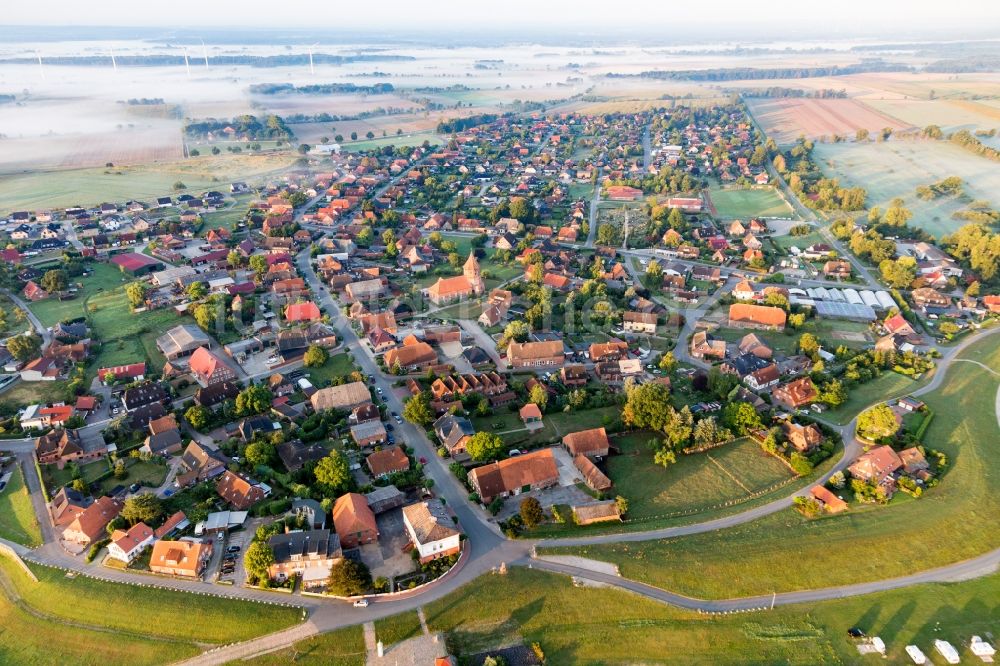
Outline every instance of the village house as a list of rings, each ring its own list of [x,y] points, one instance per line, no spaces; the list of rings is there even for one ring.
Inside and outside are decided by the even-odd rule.
[[[200,578],[211,558],[213,547],[212,542],[188,541],[177,541],[161,540],[154,543],[149,565],[150,571],[154,573],[194,579]]]
[[[408,457],[401,447],[397,446],[390,446],[371,454],[366,459],[366,464],[373,478],[382,478],[400,472],[408,471],[410,465]]]
[[[461,551],[461,534],[444,504],[439,500],[430,500],[403,507],[403,522],[411,542],[417,550],[419,562],[425,564],[430,561],[456,554]]]
[[[558,483],[559,476],[554,456],[551,449],[542,449],[524,455],[487,464],[473,469],[469,474],[469,482],[484,504],[488,504],[497,497],[507,497],[529,491],[552,487]]]
[[[220,475],[216,483],[216,491],[221,498],[237,510],[244,511],[249,510],[253,505],[265,498],[264,490],[257,486],[252,484],[245,478],[227,470]]]
[[[196,441],[191,441],[181,456],[175,481],[175,485],[180,488],[212,479],[223,473],[226,469],[226,459],[221,452],[208,449]]]
[[[35,454],[39,464],[55,464],[58,469],[63,469],[67,463],[72,462],[83,464],[101,458],[107,454],[107,447],[99,432],[94,436],[89,436],[86,441],[80,436],[79,431],[59,428],[51,431],[37,438],[35,444]]]
[[[724,340],[712,339],[706,331],[697,331],[691,336],[690,349],[690,353],[692,357],[699,359],[704,359],[708,358],[721,359],[725,357],[726,353],[726,343]]]
[[[601,427],[567,434],[562,437],[562,446],[573,456],[582,455],[592,459],[600,459],[608,455],[610,445],[605,428]]]
[[[634,312],[630,311],[623,314],[623,327],[625,331],[643,333],[652,335],[656,333],[657,323],[657,314],[650,312]]]
[[[589,379],[585,366],[581,364],[564,365],[560,370],[560,379],[562,384],[568,388],[584,386],[588,383]]]
[[[438,439],[451,455],[465,454],[468,441],[475,433],[474,427],[468,418],[448,413],[438,418],[433,424],[433,429]]]
[[[848,509],[848,504],[825,487],[820,485],[810,489],[810,493],[815,500],[820,503],[823,509],[828,513],[834,514],[842,512]]]
[[[822,434],[816,426],[811,424],[806,425],[802,425],[789,421],[785,421],[782,425],[786,439],[798,451],[802,453],[807,453],[813,450],[822,442],[823,438]]]
[[[515,369],[554,366],[561,366],[565,359],[564,346],[561,340],[538,342],[510,342],[507,349],[507,361],[511,368]]]
[[[809,377],[802,377],[793,381],[778,387],[772,392],[772,398],[774,402],[783,406],[789,409],[796,409],[810,404],[818,399],[818,393],[813,383]]]
[[[314,411],[318,413],[327,410],[336,410],[349,411],[358,406],[371,402],[371,393],[367,385],[363,382],[358,381],[337,386],[333,386],[317,390],[309,399]]]
[[[851,476],[853,478],[877,485],[883,489],[888,497],[891,497],[896,488],[896,481],[895,474],[904,466],[900,456],[888,445],[874,448],[858,457],[847,469]]]
[[[62,540],[85,547],[105,537],[106,533],[105,528],[112,520],[118,516],[122,508],[122,503],[110,497],[103,496],[79,513],[68,525],[62,535]]]
[[[231,382],[237,379],[237,373],[219,354],[205,347],[198,347],[191,356],[189,365],[191,374],[202,387],[206,387],[227,382]]]
[[[138,522],[127,530],[117,529],[110,536],[111,541],[108,545],[108,553],[110,557],[129,564],[136,558],[149,546],[153,543],[155,537],[152,529],[143,522]]]
[[[56,492],[48,506],[53,525],[60,526],[70,523],[94,502],[93,498],[78,491],[68,486],[64,486]]]
[[[377,420],[370,420],[352,426],[350,430],[352,438],[359,447],[373,446],[387,441],[387,433],[385,428],[381,421]]]
[[[274,561],[268,568],[268,575],[270,579],[282,582],[294,576],[300,576],[303,589],[312,590],[325,589],[329,583],[331,567],[342,559],[343,555],[339,535],[331,533],[329,529],[314,529],[303,531],[293,531],[271,536],[267,542],[274,555]]]
[[[416,342],[407,345],[404,340],[404,345],[386,351],[384,355],[384,361],[387,368],[394,369],[397,365],[405,372],[412,372],[423,371],[438,363],[438,357],[433,348],[426,342]]]
[[[364,496],[356,493],[348,493],[338,498],[334,504],[332,511],[333,522],[343,548],[355,548],[362,545],[377,542],[379,535],[375,517]]]
[[[328,451],[322,446],[318,444],[306,444],[299,440],[293,440],[280,444],[277,448],[277,454],[289,472],[297,472],[308,464],[317,462],[328,455]]]
[[[739,328],[752,328],[768,330],[780,330],[784,328],[786,321],[786,315],[785,311],[777,307],[738,303],[730,305],[728,320],[728,326]]]

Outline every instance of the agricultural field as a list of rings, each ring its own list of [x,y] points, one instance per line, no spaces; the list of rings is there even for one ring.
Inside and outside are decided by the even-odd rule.
[[[205,155],[184,160],[128,166],[40,171],[28,173],[0,174],[0,215],[16,210],[65,207],[72,205],[93,205],[104,201],[147,200],[173,193],[173,185],[181,181],[191,192],[226,187],[232,180],[256,181],[285,170],[296,158],[290,153],[251,155],[245,153],[238,155],[224,153],[218,156]]]
[[[23,475],[19,466],[15,466],[11,468],[13,475],[0,495],[0,537],[26,546],[33,547],[42,544],[42,537],[28,491],[25,485]]]
[[[932,124],[939,125],[944,131],[990,129],[1000,126],[1000,109],[981,101],[955,99],[915,100],[911,99],[901,100],[872,100],[865,101],[868,105],[886,114],[897,118],[911,125],[922,128]]]
[[[888,646],[888,664],[908,663],[904,647],[916,643],[929,654],[933,640],[944,637],[958,647],[975,634],[983,636],[996,631],[1000,614],[993,601],[1000,592],[1000,575],[960,583],[928,585],[825,602],[781,606],[765,613],[708,616],[678,609],[620,590],[574,586],[568,577],[514,566],[506,576],[485,576],[425,608],[430,630],[448,632],[449,643],[463,656],[507,645],[540,643],[548,663],[620,663],[624,659],[646,663],[661,663],[667,654],[683,654],[685,664],[742,664],[750,654],[756,662],[789,664],[864,663],[845,629],[857,625],[870,635],[880,635]],[[973,660],[971,653],[962,649],[962,658]]]
[[[854,504],[846,514],[809,519],[790,509],[732,528],[669,540],[559,550],[619,564],[622,575],[679,593],[704,598],[726,598],[816,588],[889,578],[961,561],[1000,547],[1000,497],[993,463],[997,424],[994,400],[1000,380],[982,367],[961,362],[951,368],[942,387],[921,397],[936,414],[923,439],[926,446],[946,453],[949,466],[939,485],[917,500],[899,492],[888,506]],[[959,355],[989,367],[1000,367],[1000,342],[995,337],[974,343]],[[811,566],[775,566],[779,562],[785,562],[790,552]]]
[[[629,500],[629,519],[636,522],[632,529],[644,529],[643,520],[683,513],[698,513],[715,509],[727,502],[744,500],[759,492],[785,484],[793,478],[791,471],[776,458],[765,453],[754,443],[746,439],[741,439],[709,451],[688,455],[678,454],[677,463],[667,468],[656,465],[648,441],[656,435],[644,431],[616,438],[615,442],[621,449],[621,454],[607,458],[607,471],[618,492]]]
[[[726,189],[713,187],[707,193],[710,199],[709,209],[714,209],[714,216],[722,220],[735,219],[746,220],[753,217],[764,217],[787,218],[795,217],[791,207],[774,188],[744,189],[730,188]]]
[[[791,145],[802,135],[811,138],[836,135],[853,136],[856,130],[864,128],[874,132],[888,126],[899,131],[911,126],[907,123],[854,99],[748,99],[747,103],[752,114],[767,136],[774,139],[779,145]]]
[[[33,138],[8,139],[4,141],[4,150],[0,155],[0,170],[9,171],[24,169],[73,169],[104,166],[108,163],[118,166],[160,163],[181,160],[184,156],[180,122],[161,122],[145,127],[124,128],[119,130],[88,134],[71,134]]]
[[[937,238],[952,232],[965,223],[951,218],[952,214],[974,199],[995,200],[1000,187],[1000,169],[986,159],[967,152],[947,141],[890,141],[883,143],[859,144],[855,143],[815,144],[814,158],[829,176],[838,178],[844,185],[865,187],[868,192],[867,205],[885,207],[894,197],[901,197],[913,213],[913,219],[907,224],[924,229]],[[915,191],[918,186],[931,184],[950,176],[957,176],[963,179],[965,195],[958,197],[942,197],[929,201],[918,199]]]

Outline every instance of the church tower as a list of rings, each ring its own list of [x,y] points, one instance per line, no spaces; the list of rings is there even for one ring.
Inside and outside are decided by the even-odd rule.
[[[473,249],[463,267],[463,274],[473,289],[473,293],[477,295],[484,293],[484,284],[482,280],[480,267]]]

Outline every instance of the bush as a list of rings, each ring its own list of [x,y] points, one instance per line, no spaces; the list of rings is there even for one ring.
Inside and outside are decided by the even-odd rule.
[[[87,563],[93,562],[101,550],[110,543],[110,538],[105,538],[92,543],[87,553],[86,558]]]

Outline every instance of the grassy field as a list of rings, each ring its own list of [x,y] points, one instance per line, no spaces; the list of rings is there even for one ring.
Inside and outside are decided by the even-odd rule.
[[[863,323],[812,318],[808,320],[801,329],[793,331],[789,329],[789,333],[772,331],[756,332],[758,336],[774,350],[783,352],[790,355],[798,353],[798,342],[802,333],[808,332],[814,334],[832,350],[841,344],[849,348],[860,349],[868,346],[871,336],[868,332],[868,326]],[[713,336],[731,342],[737,342],[753,331],[748,329],[728,328],[720,328],[712,332]],[[864,339],[852,339],[859,335],[864,335]]]
[[[377,137],[371,140],[360,137],[358,141],[348,141],[342,144],[342,152],[355,152],[390,146],[400,147],[404,146],[419,147],[426,141],[433,145],[443,144],[444,138],[433,131],[425,132],[416,132],[400,136],[390,135],[386,137]]]
[[[196,655],[202,650],[189,642],[164,641],[128,633],[69,624],[61,620],[36,616],[12,602],[4,571],[15,566],[5,557],[0,566],[0,582],[4,583],[0,601],[0,659],[1,663],[45,666],[58,663],[88,666],[103,666],[110,663],[149,665],[169,663]],[[80,618],[85,623],[91,623],[91,618]]]
[[[963,150],[947,141],[890,141],[884,143],[860,144],[852,143],[816,144],[814,155],[817,163],[832,177],[837,177],[846,186],[862,186],[868,190],[868,206],[885,206],[895,197],[901,197],[914,214],[909,226],[918,227],[937,237],[952,232],[965,223],[951,218],[952,214],[972,199],[991,199],[1000,187],[1000,170],[992,168],[988,160]],[[966,197],[943,197],[930,201],[920,200],[914,191],[918,186],[931,184],[949,176],[957,176],[963,179]]]
[[[709,195],[720,219],[746,219],[757,216],[762,217],[794,217],[792,209],[773,188],[755,189],[732,189],[710,188]]]
[[[422,630],[419,617],[416,611],[407,612],[374,621],[376,640],[382,641],[383,645],[387,647],[421,634]]]
[[[647,444],[653,433],[644,432],[620,437],[614,441],[621,447],[622,455],[610,456],[607,463],[609,475],[618,491],[629,500],[629,518],[639,520],[688,510],[708,510],[727,501],[743,499],[755,492],[771,487],[793,477],[788,468],[772,456],[767,455],[752,441],[741,439],[711,451],[689,455],[679,455],[677,463],[666,469],[654,463],[651,449]]]
[[[113,632],[141,634],[148,637],[190,644],[195,642],[213,644],[244,640],[296,624],[300,619],[301,611],[289,607],[273,606],[209,596],[100,581],[82,576],[67,578],[62,570],[39,566],[31,566],[39,581],[31,581],[9,558],[0,558],[0,570],[27,606],[44,613],[57,621],[84,622]],[[191,617],[198,617],[198,622],[192,622]]]
[[[362,626],[354,625],[298,642],[293,647],[234,663],[252,666],[285,666],[290,663],[301,664],[305,666],[364,666],[366,662],[366,653]]]
[[[858,414],[876,401],[902,396],[913,391],[927,383],[930,379],[930,374],[918,380],[893,372],[885,372],[882,376],[864,384],[854,386],[849,389],[848,400],[838,408],[829,410],[824,413],[823,417],[842,425],[848,423]]]
[[[68,382],[63,381],[47,382],[30,382],[18,381],[14,386],[0,393],[0,406],[5,406],[10,408],[19,409],[27,405],[39,403],[57,402],[65,399]]]
[[[106,201],[121,201],[129,199],[147,200],[174,193],[173,186],[175,182],[183,182],[189,191],[218,189],[234,180],[255,181],[288,168],[298,155],[286,153],[256,155],[224,153],[218,156],[205,155],[180,161],[110,168],[92,168],[46,171],[40,169],[29,173],[0,176],[0,213],[26,209],[57,208],[73,205],[91,205]]]
[[[220,210],[203,214],[202,217],[204,224],[199,235],[206,236],[210,230],[221,228],[231,229],[233,224],[243,221],[247,211],[247,204],[251,197],[248,195],[241,195],[236,202],[230,205],[230,207]]]
[[[0,496],[0,537],[26,546],[33,547],[42,544],[42,537],[30,498],[20,467],[14,466],[13,475]]]
[[[892,577],[960,561],[1000,547],[1000,479],[994,466],[997,419],[993,406],[999,379],[977,365],[959,364],[949,373],[943,387],[921,397],[936,414],[923,439],[926,446],[945,452],[950,465],[940,484],[917,501],[899,492],[888,507],[855,506],[845,514],[810,520],[789,509],[734,528],[668,540],[573,549],[574,553],[620,564],[622,575],[691,596],[717,598],[816,588]],[[961,356],[991,367],[1000,367],[1000,342],[995,337],[971,345]]]
[[[85,315],[85,303],[88,297],[103,292],[108,292],[118,289],[131,280],[128,276],[124,275],[116,265],[100,263],[95,262],[88,265],[91,272],[88,276],[76,279],[81,286],[75,299],[60,302],[57,298],[52,297],[29,304],[29,308],[45,326],[52,326],[61,321],[80,317]]]
[[[673,608],[620,590],[574,587],[567,577],[514,567],[506,577],[486,576],[425,608],[431,631],[448,631],[449,645],[461,656],[512,644],[539,642],[548,663],[569,664],[682,663],[689,664],[760,664],[886,663],[882,658],[861,658],[845,629],[856,625],[886,641],[888,664],[909,664],[903,648],[914,642],[930,655],[934,638],[945,638],[958,647],[972,636],[996,632],[1000,616],[995,600],[1000,590],[1000,575],[957,584],[929,585],[835,601],[780,607],[768,612],[732,615],[708,616]],[[962,649],[964,659],[974,659],[967,650]]]
[[[819,232],[813,232],[808,234],[800,236],[785,235],[783,236],[774,236],[770,238],[771,242],[779,248],[787,251],[791,247],[796,246],[802,249],[814,244],[827,242]]]
[[[155,340],[169,328],[184,322],[171,308],[137,313],[132,313],[122,288],[96,294],[88,300],[87,309],[94,336],[103,341],[102,349],[97,358],[92,361],[89,369],[93,374],[101,367],[106,367],[106,361],[122,361],[131,358],[132,362],[147,361],[153,368],[161,369],[166,360],[155,344]],[[139,353],[137,342],[145,354],[145,358],[130,355]],[[123,346],[118,345],[119,340],[124,340]]]

